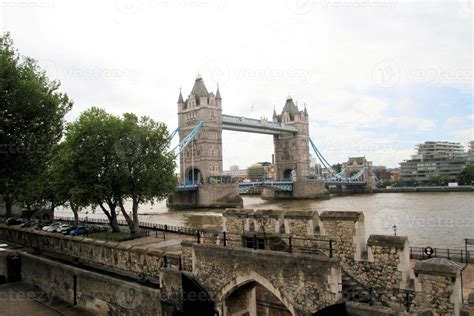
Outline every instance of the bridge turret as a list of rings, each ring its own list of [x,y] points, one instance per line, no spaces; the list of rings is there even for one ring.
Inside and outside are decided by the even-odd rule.
[[[281,115],[274,116],[274,121],[282,123],[286,125],[293,125],[298,129],[298,133],[285,133],[274,136],[276,175],[277,181],[294,180],[302,180],[308,174],[310,161],[309,158],[309,135],[308,114],[306,110],[300,111],[294,102],[292,97],[288,96],[282,111]]]
[[[200,74],[196,78],[192,89],[187,100],[180,105],[181,97],[178,101],[179,135],[181,141],[196,125],[200,121],[204,122],[204,126],[198,135],[191,144],[187,146],[180,158],[180,180],[184,183],[207,183],[209,176],[220,175],[222,172],[222,113],[220,92],[217,90],[215,96],[213,92],[208,91]]]

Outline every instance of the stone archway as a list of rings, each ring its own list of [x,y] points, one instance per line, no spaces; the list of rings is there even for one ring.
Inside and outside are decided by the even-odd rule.
[[[203,180],[201,171],[197,168],[189,168],[187,172],[186,173],[186,179],[185,183],[188,184],[198,184],[202,183]]]
[[[295,309],[285,296],[285,295],[271,284],[271,282],[256,273],[252,272],[250,274],[237,277],[229,283],[221,290],[220,297],[222,304],[222,316],[245,315],[247,312],[249,316],[259,315],[279,315],[283,316],[292,315],[296,315]],[[267,312],[264,312],[265,308]]]
[[[294,174],[293,169],[286,169],[283,174],[283,181],[291,181],[293,180],[293,176]]]

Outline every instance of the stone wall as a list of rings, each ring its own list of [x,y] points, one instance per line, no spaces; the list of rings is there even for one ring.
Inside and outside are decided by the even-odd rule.
[[[261,198],[269,200],[276,199],[324,199],[329,198],[329,192],[330,191],[326,190],[324,182],[320,180],[302,180],[293,182],[293,191],[281,191],[275,190],[271,188],[262,188]]]
[[[254,250],[245,248],[222,247],[217,245],[201,244],[193,244],[193,274],[206,289],[216,302],[217,307],[221,306],[222,300],[234,290],[251,281],[257,282],[278,297],[287,308],[295,315],[303,315],[310,314],[328,305],[335,303],[341,296],[341,277],[338,259],[332,259],[325,257],[289,254],[280,252]]]
[[[74,289],[73,284],[73,276],[77,276],[77,302],[79,306],[92,312],[99,315],[161,315],[160,290],[155,288],[148,287],[140,285],[134,282],[128,282],[124,280],[70,266],[50,260],[25,253],[21,253],[22,263],[22,280],[27,283],[37,286],[49,296],[58,298],[73,305]]]
[[[461,267],[456,265],[451,261],[442,258],[438,263],[436,258],[424,261],[418,261],[415,266],[414,270],[416,278],[415,283],[416,296],[415,297],[415,304],[416,311],[421,312],[431,311],[435,315],[459,315],[462,305],[462,300],[460,271]]]
[[[108,242],[81,237],[66,236],[59,234],[55,234],[24,228],[11,227],[0,225],[0,240],[5,240],[41,250],[41,251],[52,255],[56,255],[68,259],[73,259],[77,258],[80,262],[103,268],[123,274],[130,274],[135,275],[143,273],[150,277],[158,278],[159,275],[158,270],[164,265],[164,252],[155,248],[150,247],[128,246],[113,242]],[[177,260],[167,260],[170,262],[177,262]],[[172,257],[168,253],[167,257]],[[180,258],[177,255],[175,259]]]
[[[167,201],[167,206],[179,208],[188,207],[216,208],[235,207],[243,207],[243,201],[239,194],[239,189],[238,184],[232,183],[226,184],[220,183],[222,184],[200,184],[197,191],[176,191],[169,195]]]
[[[329,198],[329,193],[325,187],[324,181],[318,180],[305,180],[303,181],[297,181],[293,183],[293,198],[299,199],[299,198],[303,199],[324,198]]]
[[[233,207],[243,207],[243,201],[239,194],[239,189],[238,184],[235,183],[231,184],[203,184],[199,185],[197,207],[214,207],[218,208]]]
[[[363,213],[357,212],[340,212],[333,211],[329,212],[323,212],[320,216],[323,228],[327,235],[336,240],[336,252],[341,261],[342,270],[358,282],[374,289],[378,295],[378,299],[394,306],[398,306],[402,298],[402,294],[398,294],[393,289],[406,289],[410,278],[409,246],[407,237],[399,236],[371,235],[365,244],[364,219]]]

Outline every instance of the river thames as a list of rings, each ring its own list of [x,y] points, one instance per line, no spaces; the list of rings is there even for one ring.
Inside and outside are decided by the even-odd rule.
[[[327,210],[342,211],[363,211],[365,215],[366,233],[366,239],[371,234],[394,234],[393,225],[397,226],[397,235],[403,235],[408,236],[411,246],[428,246],[442,248],[463,248],[463,238],[474,238],[474,192],[452,192],[450,193],[384,193],[335,197],[328,200],[263,201],[259,196],[243,196],[244,208],[315,210],[320,213]],[[210,225],[218,225],[222,223],[222,209],[194,209],[174,210],[168,209],[164,201],[153,205],[141,205],[139,212],[141,221],[164,224],[186,226],[200,228]],[[94,212],[90,210],[84,210],[80,213],[80,217],[96,218],[94,217],[106,218],[99,209]],[[72,216],[71,212],[67,210],[57,209],[56,216]]]

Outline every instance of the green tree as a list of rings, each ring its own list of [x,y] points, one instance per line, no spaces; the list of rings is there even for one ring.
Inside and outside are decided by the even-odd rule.
[[[459,183],[463,185],[471,185],[471,184],[474,180],[474,165],[468,165],[463,169],[459,175]]]
[[[78,120],[68,126],[64,145],[70,154],[69,159],[77,174],[72,185],[80,199],[80,204],[84,204],[83,197],[87,197],[89,204],[100,208],[107,216],[113,230],[118,232],[117,219],[117,208],[122,214],[128,223],[131,234],[136,234],[138,230],[138,209],[140,204],[163,199],[176,188],[177,182],[174,172],[175,166],[173,154],[168,151],[168,131],[165,124],[155,122],[147,117],[138,118],[133,114],[125,113],[122,118],[106,113],[103,109],[93,108],[81,114]]]
[[[53,157],[52,162],[48,169],[45,190],[43,194],[51,203],[52,207],[61,205],[68,206],[72,211],[74,215],[74,221],[77,226],[79,223],[79,211],[84,207],[89,206],[89,193],[87,189],[81,185],[80,179],[81,175],[77,166],[72,158],[72,150],[67,146],[71,143],[66,142],[62,142],[57,148]]]
[[[71,109],[72,103],[66,95],[58,92],[59,82],[49,80],[46,75],[32,58],[21,56],[13,46],[13,42],[8,33],[0,37],[0,193],[5,204],[7,217],[11,216],[12,204],[17,203],[22,203],[28,206],[35,203],[45,202],[42,196],[42,181],[55,146],[62,137],[63,127],[65,114]]]
[[[337,164],[332,165],[332,168],[338,173],[342,171],[342,165],[341,163],[337,163]]]

